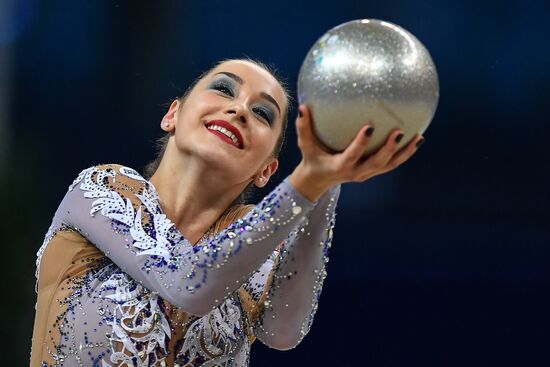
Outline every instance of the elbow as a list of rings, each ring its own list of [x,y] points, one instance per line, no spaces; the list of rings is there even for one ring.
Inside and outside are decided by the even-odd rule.
[[[281,325],[275,330],[265,330],[257,332],[256,337],[264,344],[269,347],[277,350],[286,351],[294,348],[299,345],[303,338],[307,333],[302,330],[303,329],[297,330],[287,325]]]
[[[215,306],[210,302],[197,294],[186,294],[182,292],[178,294],[170,294],[165,297],[171,304],[181,309],[187,313],[194,316],[198,317],[202,317],[209,313]]]
[[[192,315],[198,317],[202,317],[208,314],[212,309],[212,307],[202,307],[201,305],[197,305],[193,303],[185,303],[177,306],[180,308],[190,315]]]
[[[287,340],[282,340],[282,341],[274,343],[273,345],[269,345],[270,348],[275,349],[281,351],[287,351],[293,349],[298,345],[300,341],[299,340],[295,342],[290,342]]]
[[[166,294],[166,300],[170,302],[173,305],[181,309],[192,316],[202,317],[208,314],[218,307],[231,293],[224,293],[225,289],[221,290],[218,288],[209,287],[204,284],[191,290],[182,285],[178,291],[176,287],[170,287]]]

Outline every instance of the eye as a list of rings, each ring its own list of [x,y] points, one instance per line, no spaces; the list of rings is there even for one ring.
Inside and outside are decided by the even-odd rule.
[[[269,108],[262,106],[257,106],[253,108],[253,112],[259,116],[264,120],[270,125],[272,124],[274,119],[273,114],[273,113]]]
[[[210,88],[218,91],[228,96],[233,97],[235,96],[233,85],[228,81],[221,79],[222,80],[217,80],[212,83],[210,87]]]

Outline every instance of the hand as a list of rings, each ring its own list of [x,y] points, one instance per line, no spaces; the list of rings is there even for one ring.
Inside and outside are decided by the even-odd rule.
[[[302,116],[297,118],[296,125],[298,140],[298,145],[302,153],[302,160],[291,175],[290,180],[294,187],[303,195],[311,201],[315,202],[332,186],[348,182],[363,182],[372,177],[391,171],[406,161],[413,155],[424,138],[418,135],[405,147],[398,151],[397,146],[404,133],[399,129],[393,130],[388,136],[386,143],[374,153],[366,158],[362,157],[372,134],[372,125],[367,123],[358,133],[354,140],[342,153],[330,153],[315,136],[313,131],[311,117],[309,110],[304,104],[298,108]]]

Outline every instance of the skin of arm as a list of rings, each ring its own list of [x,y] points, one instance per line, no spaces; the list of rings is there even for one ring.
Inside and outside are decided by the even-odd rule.
[[[370,141],[374,128],[371,123],[367,123],[360,129],[352,142],[343,152],[335,153],[329,152],[316,137],[313,130],[313,125],[309,109],[304,104],[298,108],[300,117],[296,121],[296,127],[298,139],[298,145],[302,154],[302,160],[291,174],[290,181],[295,188],[310,201],[316,202],[321,195],[333,186],[349,182],[363,182],[373,177],[393,170],[411,158],[424,138],[418,135],[413,138],[408,145],[400,150],[396,149],[404,134],[400,129],[393,130],[388,136],[386,143],[374,153],[365,158],[363,154]]]

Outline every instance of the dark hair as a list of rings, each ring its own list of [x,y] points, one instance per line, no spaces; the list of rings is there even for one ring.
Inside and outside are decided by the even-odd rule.
[[[211,70],[228,61],[243,61],[248,62],[260,67],[271,74],[280,83],[286,98],[286,108],[283,112],[283,122],[281,132],[272,153],[274,157],[278,157],[286,141],[286,131],[288,123],[288,117],[291,106],[291,98],[288,92],[286,84],[275,69],[257,60],[247,58],[242,59],[229,59],[218,62],[210,69],[202,73],[199,77],[195,79],[182,96],[175,99],[183,102],[198,82],[208,74]],[[246,211],[248,201],[254,196],[254,192],[256,188],[253,183],[250,183],[230,206],[218,221],[215,227],[221,227],[214,232],[218,232],[233,221],[225,224],[229,219],[237,220],[241,215],[236,215]],[[143,176],[148,180],[152,177],[158,168],[163,157],[170,137],[173,134],[169,132],[161,136],[155,143],[157,153],[156,158],[148,163],[144,168],[144,172]]]

